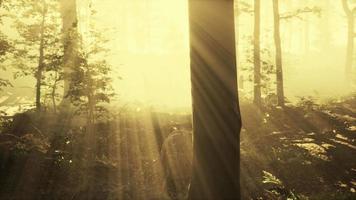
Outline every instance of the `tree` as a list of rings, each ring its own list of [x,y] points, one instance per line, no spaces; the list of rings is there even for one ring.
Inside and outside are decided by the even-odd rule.
[[[42,95],[41,91],[43,84],[45,70],[50,68],[53,63],[52,58],[58,54],[58,49],[60,45],[59,34],[60,27],[59,24],[58,1],[53,1],[43,0],[39,1],[35,0],[31,0],[26,2],[20,1],[15,2],[13,6],[17,9],[16,23],[16,27],[21,39],[16,41],[16,59],[15,61],[19,70],[15,74],[15,78],[22,76],[33,75],[36,80],[36,110],[40,111],[42,106],[41,101]]]
[[[110,78],[111,66],[106,62],[105,57],[106,52],[108,51],[104,46],[107,41],[102,36],[99,32],[94,29],[91,30],[91,35],[86,38],[90,41],[85,47],[80,47],[80,49],[76,49],[77,55],[68,80],[70,83],[68,90],[67,97],[77,109],[76,112],[79,114],[85,114],[87,121],[87,125],[90,131],[95,122],[106,110],[102,103],[109,103],[114,94],[111,84],[112,79]]]
[[[261,65],[260,44],[260,0],[255,0],[254,5],[254,102],[257,106],[261,106]]]
[[[274,38],[276,53],[275,57],[276,67],[276,75],[277,95],[277,105],[283,107],[284,107],[285,103],[284,88],[283,78],[282,57],[281,37],[280,32],[280,23],[279,4],[279,0],[273,0],[273,6],[274,26]]]
[[[39,54],[37,71],[35,77],[36,75],[36,108],[38,112],[41,108],[41,88],[42,82],[41,84],[42,79],[42,75],[44,68],[44,39],[46,18],[48,10],[46,3],[44,0],[42,0],[42,7],[40,12],[41,16],[40,32],[39,41],[40,39],[39,46]]]
[[[51,65],[48,65],[46,69],[47,73],[46,77],[44,81],[43,85],[47,87],[46,89],[47,89],[46,97],[50,99],[54,113],[57,113],[57,103],[60,99],[59,98],[60,96],[58,92],[58,88],[63,85],[59,85],[63,80],[63,68],[62,70],[63,62],[63,50],[62,46],[57,49],[57,53],[53,53],[51,56],[50,61],[51,59]]]
[[[76,51],[79,47],[78,48],[79,40],[79,36],[77,28],[78,24],[77,13],[77,9],[76,0],[60,0],[61,11],[62,23],[63,29],[62,29],[64,49],[64,59],[63,68],[64,72],[63,74],[64,84],[63,99],[62,104],[67,106],[70,100],[66,98],[71,84],[70,81],[70,75],[75,65],[76,59],[79,55]]]
[[[348,0],[341,0],[343,8],[344,11],[347,17],[348,25],[347,44],[346,62],[345,67],[345,73],[348,84],[351,81],[352,77],[353,57],[355,53],[354,52],[354,40],[356,36],[355,28],[355,24],[356,8],[351,9],[347,1]]]
[[[303,8],[281,14],[280,15],[279,6],[279,0],[272,0],[273,8],[274,30],[275,55],[276,73],[276,81],[277,105],[283,107],[285,106],[284,83],[283,71],[282,56],[281,34],[280,31],[280,22],[281,20],[285,20],[297,18],[301,18],[301,14],[310,13],[315,13],[320,14],[321,10],[317,7],[311,7],[313,8],[307,7]]]
[[[189,191],[189,199],[193,200],[204,199],[240,199],[239,178],[239,133],[241,126],[240,112],[238,104],[235,42],[234,23],[234,13],[233,0],[228,0],[224,1],[218,0],[205,1],[197,0],[189,0],[191,51],[191,73],[193,108],[193,147],[194,151],[193,162],[193,171],[191,183]]]

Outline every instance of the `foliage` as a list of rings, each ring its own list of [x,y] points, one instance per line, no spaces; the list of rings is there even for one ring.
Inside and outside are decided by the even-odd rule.
[[[44,41],[45,61],[45,68],[50,67],[54,64],[52,58],[56,56],[60,48],[61,34],[61,23],[59,19],[58,5],[58,1],[38,1],[32,0],[27,2],[19,1],[15,1],[12,5],[13,9],[17,9],[17,13],[13,17],[15,21],[14,25],[19,35],[19,39],[14,41],[16,50],[15,53],[16,59],[14,63],[18,70],[14,75],[15,78],[29,75],[35,75],[38,65],[40,43],[43,38]],[[41,31],[42,27],[44,30],[44,34],[42,38]]]
[[[3,133],[4,130],[8,129],[11,123],[11,119],[9,117],[8,119],[8,114],[6,112],[2,111],[0,111],[0,134]]]
[[[261,86],[263,97],[266,97],[270,95],[275,94],[274,90],[275,86],[274,76],[275,72],[275,67],[272,55],[272,50],[267,47],[262,47],[260,53],[261,51]],[[254,62],[253,41],[252,37],[247,37],[248,41],[249,40],[251,45],[249,45],[244,50],[246,53],[246,57],[242,58],[244,63],[243,67],[241,67],[242,72],[246,74],[247,78],[247,81],[253,83],[253,76]]]
[[[108,50],[104,46],[107,41],[102,36],[99,32],[92,28],[90,36],[86,37],[89,41],[88,45],[77,50],[78,54],[76,61],[76,65],[70,74],[70,82],[71,84],[67,95],[73,104],[77,108],[76,112],[79,114],[86,114],[88,122],[93,123],[95,119],[102,117],[106,112],[104,104],[109,102],[114,95],[110,77],[111,67],[104,58]]]
[[[293,190],[288,189],[284,186],[283,182],[271,173],[266,171],[263,171],[263,181],[261,181],[265,184],[268,184],[270,187],[270,189],[265,190],[265,196],[266,196],[268,200],[280,200],[284,199],[289,200],[308,200],[308,198],[302,195],[300,195],[296,194]]]
[[[4,63],[8,58],[13,49],[12,45],[6,36],[1,33],[1,30],[0,33],[0,70],[5,71],[6,71],[7,68],[3,65]],[[12,86],[11,82],[8,80],[0,77],[0,90],[1,92],[2,88]],[[1,17],[0,19],[1,21]]]
[[[10,151],[16,155],[22,155],[27,154],[33,151],[36,151],[45,154],[48,150],[50,146],[50,145],[46,139],[47,138],[42,138],[37,136],[33,134],[26,134],[20,137],[15,135],[9,134],[1,134],[0,137],[2,142],[0,145],[1,147],[6,148]]]
[[[40,1],[34,0],[27,1],[17,0],[8,5],[13,9],[17,9],[16,13],[12,15],[15,27],[19,35],[18,39],[14,40],[14,49],[12,63],[17,69],[14,74],[14,79],[25,76],[33,76],[37,79],[38,83],[36,87],[39,87],[40,98],[46,97],[41,92],[41,86],[46,86],[47,90],[52,89],[52,91],[56,91],[58,83],[61,79],[63,54],[63,47],[61,35],[61,23],[59,9],[59,0],[49,1],[44,0]],[[55,92],[51,92],[52,96],[56,96]]]
[[[3,58],[8,52],[11,48],[12,46],[5,36],[0,32],[0,58]],[[3,61],[3,59],[0,59],[0,61]]]
[[[308,97],[301,96],[303,97],[299,97],[299,99],[297,103],[297,106],[304,109],[304,110],[309,111],[315,110],[320,106],[316,103],[316,99],[315,98],[311,96],[306,96]]]

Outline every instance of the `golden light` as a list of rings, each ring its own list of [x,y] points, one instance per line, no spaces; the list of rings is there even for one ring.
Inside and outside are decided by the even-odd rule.
[[[187,1],[167,0],[144,1],[108,0],[92,1],[92,6],[97,12],[95,19],[86,18],[88,14],[83,7],[88,6],[89,1],[80,1],[81,11],[81,17],[88,20],[95,20],[95,25],[106,31],[104,35],[110,39],[109,48],[112,54],[109,59],[116,72],[114,77],[114,86],[121,99],[128,101],[137,101],[151,105],[158,105],[170,107],[189,107],[191,103],[190,90],[189,57],[188,24],[188,16]],[[119,75],[123,80],[115,79]],[[84,28],[89,24],[83,23]]]

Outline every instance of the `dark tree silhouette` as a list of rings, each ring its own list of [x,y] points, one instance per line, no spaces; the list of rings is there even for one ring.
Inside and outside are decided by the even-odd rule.
[[[193,200],[204,199],[204,200],[211,199],[217,200],[230,199],[240,199],[239,178],[239,133],[241,126],[240,112],[238,102],[236,61],[235,42],[234,19],[234,7],[233,0],[211,0],[207,1],[195,0],[189,0],[191,52],[191,74],[193,106],[193,147],[194,151],[193,166],[193,171],[189,194],[189,199]]]

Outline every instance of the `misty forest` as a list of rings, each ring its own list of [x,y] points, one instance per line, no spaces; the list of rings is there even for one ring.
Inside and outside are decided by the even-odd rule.
[[[356,200],[356,0],[108,0],[0,0],[0,200],[7,200],[179,200]]]

